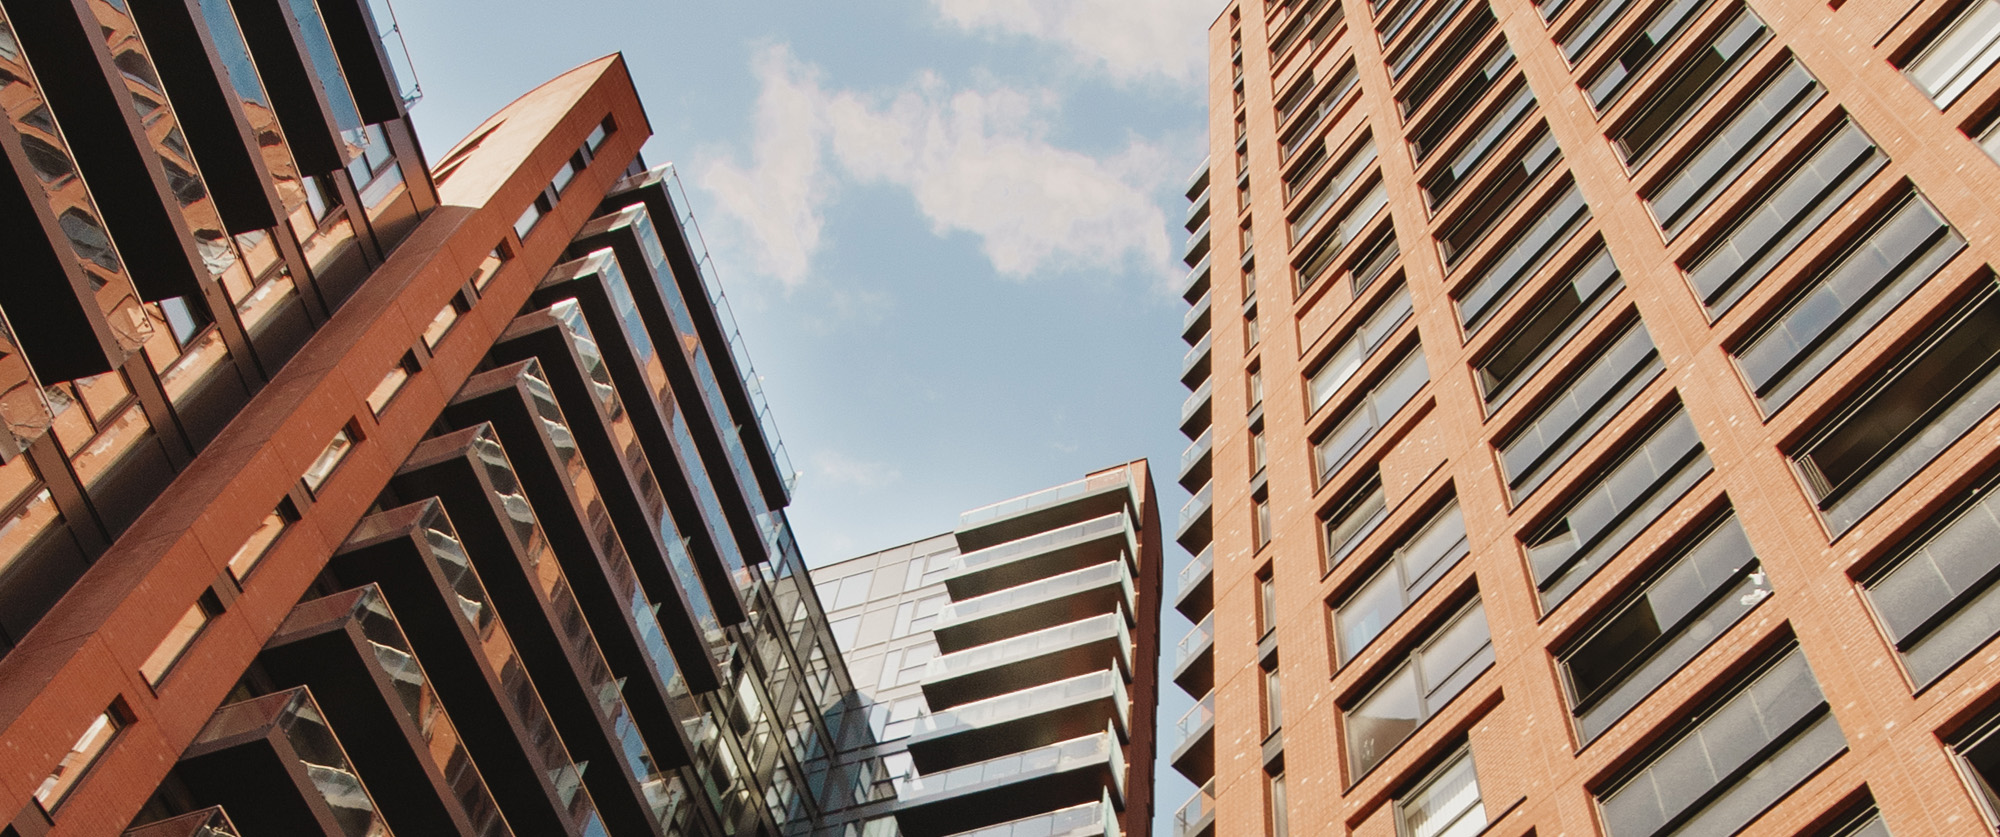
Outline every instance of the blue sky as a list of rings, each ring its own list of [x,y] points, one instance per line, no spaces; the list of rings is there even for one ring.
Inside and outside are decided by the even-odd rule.
[[[677,164],[792,457],[801,474],[790,516],[810,563],[827,563],[949,530],[959,512],[1135,458],[1151,458],[1168,529],[1185,494],[1173,481],[1179,454],[1180,358],[1183,184],[1206,150],[1204,31],[1222,4],[1213,0],[876,0],[872,3],[456,0],[394,0],[425,98],[413,112],[423,145],[436,155],[512,98],[565,69],[617,50],[631,66],[655,133],[644,152],[648,162]],[[1158,805],[1167,818],[1193,789],[1169,769],[1160,776]],[[1191,702],[1166,683],[1161,716],[1170,725]],[[1171,648],[1188,626],[1170,614],[1163,641]],[[1187,557],[1171,545],[1167,587]]]

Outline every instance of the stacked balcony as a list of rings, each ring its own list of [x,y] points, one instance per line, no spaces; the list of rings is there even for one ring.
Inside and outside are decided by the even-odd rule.
[[[955,534],[961,550],[944,584],[950,599],[932,632],[940,653],[928,663],[921,687],[931,713],[920,718],[906,745],[916,774],[900,783],[897,817],[902,833],[911,837],[1046,835],[1119,835],[1117,813],[1125,807],[1125,774],[1134,720],[1131,691],[1135,668],[1140,537],[1134,524],[1142,514],[1143,492],[1124,467],[965,513]]]
[[[1215,679],[1213,646],[1214,566],[1214,464],[1213,300],[1208,258],[1203,259],[1183,290],[1190,307],[1184,318],[1182,337],[1191,347],[1184,360],[1181,381],[1191,392],[1182,409],[1180,430],[1192,441],[1181,455],[1177,482],[1191,495],[1179,511],[1174,540],[1194,558],[1179,574],[1174,599],[1177,612],[1195,624],[1168,659],[1176,685],[1199,699],[1170,737],[1173,767],[1199,786],[1214,776],[1213,688]],[[1175,837],[1205,837],[1213,831],[1213,803],[1207,787],[1177,815]],[[1205,165],[1189,185],[1190,216],[1207,214],[1209,202]]]

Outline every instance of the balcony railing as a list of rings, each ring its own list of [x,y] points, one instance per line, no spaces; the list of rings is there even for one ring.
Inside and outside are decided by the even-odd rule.
[[[1196,656],[1212,647],[1214,638],[1214,614],[1210,613],[1192,628],[1177,644],[1175,662],[1175,668],[1179,669]]]
[[[391,75],[406,109],[415,105],[424,96],[392,4],[389,0],[369,0],[369,7],[382,45],[382,49],[390,64]]]
[[[1181,381],[1188,389],[1193,390],[1210,377],[1210,359],[1212,355],[1212,334],[1204,335],[1184,354],[1182,368]]]
[[[982,727],[1001,721],[1027,716],[1083,698],[1109,691],[1117,708],[1117,716],[1121,727],[1128,726],[1130,709],[1124,679],[1117,671],[1107,669],[919,716],[912,734],[913,739],[955,730]]]
[[[217,806],[136,827],[124,832],[123,837],[239,837],[239,833],[222,808]]]
[[[1212,545],[1200,551],[1177,575],[1177,591],[1186,591],[1212,574],[1214,562],[1214,551]]]
[[[1007,562],[1025,555],[1049,551],[1076,542],[1098,538],[1112,532],[1123,531],[1130,547],[1136,550],[1137,534],[1127,513],[1118,512],[1029,537],[1012,541],[977,551],[961,553],[953,559],[952,576]]]
[[[1186,501],[1179,511],[1177,529],[1184,531],[1198,518],[1212,510],[1213,502],[1213,482],[1205,485]]]
[[[1208,221],[1210,206],[1209,192],[1204,189],[1191,203],[1184,217],[1184,228],[1191,231],[1199,224]]]
[[[1130,484],[1130,478],[1127,469],[1121,468],[1115,470],[1093,475],[1057,486],[964,512],[960,516],[959,527],[963,528],[1053,505],[1105,488]]]
[[[1175,837],[1194,837],[1204,831],[1213,821],[1215,814],[1214,786],[1212,780],[1200,788],[1175,814]]]
[[[1186,198],[1191,201],[1195,200],[1200,192],[1208,187],[1210,178],[1210,159],[1206,157],[1189,176],[1185,190]]]
[[[1181,428],[1183,433],[1191,438],[1198,437],[1201,428],[1207,428],[1211,423],[1208,419],[1208,412],[1212,398],[1212,379],[1205,382],[1184,401],[1181,414]]]
[[[1189,236],[1184,246],[1183,262],[1191,266],[1205,259],[1210,251],[1212,221],[1205,220],[1199,228]]]
[[[1191,304],[1197,298],[1208,291],[1212,265],[1209,257],[1204,257],[1200,262],[1192,267],[1183,281],[1181,291],[1183,298]]]
[[[1103,800],[1065,808],[1052,812],[962,833],[952,837],[1122,837],[1115,806],[1107,795]]]
[[[1212,428],[1207,429],[1184,449],[1180,457],[1179,466],[1179,473],[1184,475],[1192,471],[1197,463],[1211,455],[1213,436]]]
[[[1209,318],[1212,306],[1212,290],[1204,292],[1183,316],[1183,334],[1184,342],[1193,343],[1201,339],[1200,335],[1210,332]]]
[[[1175,744],[1176,750],[1196,736],[1211,731],[1215,715],[1214,708],[1214,692],[1210,691],[1178,720],[1176,724],[1177,736]]]
[[[1125,766],[1114,733],[1107,731],[1016,754],[923,776],[909,776],[897,782],[898,798],[906,804],[949,792],[976,790],[1030,778],[1067,772],[1110,762],[1121,793]]]
[[[1105,614],[953,653],[934,657],[927,665],[924,678],[926,682],[945,679],[1007,663],[1023,660],[1113,636],[1118,637],[1120,656],[1129,666],[1132,639],[1124,617],[1119,614]]]
[[[943,628],[1009,612],[1026,605],[1061,599],[1083,591],[1118,583],[1122,590],[1127,613],[1133,612],[1136,591],[1130,567],[1124,561],[1111,561],[988,594],[946,604],[939,613],[938,627]]]

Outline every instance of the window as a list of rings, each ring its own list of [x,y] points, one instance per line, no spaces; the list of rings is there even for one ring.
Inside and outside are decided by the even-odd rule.
[[[1975,298],[1926,335],[1847,404],[1830,424],[1793,453],[1799,472],[1832,532],[1843,533],[2000,404],[2000,376],[1992,373],[2000,361],[2000,296],[1990,284]]]
[[[482,260],[472,277],[472,282],[476,290],[483,291],[504,264],[512,258],[511,247],[503,240],[495,246]]]
[[[1378,526],[1386,516],[1386,508],[1379,475],[1375,475],[1336,506],[1335,510],[1321,521],[1326,537],[1326,568],[1329,572],[1363,539]]]
[[[1428,366],[1421,346],[1415,346],[1373,385],[1372,389],[1342,410],[1343,419],[1318,439],[1314,447],[1315,465],[1322,484],[1331,479],[1337,471],[1351,461],[1361,447],[1374,438],[1390,418],[1399,412],[1430,381]]]
[[[1486,237],[1496,223],[1524,201],[1539,178],[1562,159],[1561,152],[1551,135],[1544,129],[1525,143],[1485,181],[1483,185],[1438,232],[1439,249],[1448,269],[1455,266]]]
[[[1995,0],[1975,0],[1927,47],[1903,68],[1905,75],[1941,108],[1949,107],[2000,58],[2000,3]]]
[[[422,338],[427,349],[438,346],[463,314],[469,312],[470,307],[462,293],[453,295],[437,313],[423,331]]]
[[[1964,240],[1921,197],[1911,196],[1807,284],[1753,337],[1734,351],[1738,366],[1767,411],[1774,412],[1786,404],[1964,247]]]
[[[1822,97],[1823,91],[1811,74],[1795,61],[1789,60],[1723,123],[1710,131],[1707,139],[1674,172],[1649,190],[1645,197],[1656,221],[1669,238],[1679,233],[1769,147]]]
[[[1344,665],[1353,659],[1470,551],[1463,519],[1456,501],[1451,501],[1402,541],[1367,581],[1334,608],[1337,665]]]
[[[1737,519],[1726,514],[1658,571],[1643,586],[1557,654],[1581,741],[1588,742],[1601,735],[1771,594],[1771,588]]]
[[[1353,63],[1349,61],[1323,88],[1321,92],[1305,110],[1304,114],[1296,118],[1290,127],[1283,131],[1281,160],[1289,160],[1307,140],[1311,138],[1333,111],[1357,85],[1358,79]],[[1239,98],[1241,88],[1239,84],[1238,91]]]
[[[1404,87],[1397,97],[1401,114],[1407,117],[1423,105],[1449,78],[1460,70],[1466,59],[1493,29],[1496,20],[1488,7],[1481,5],[1473,14],[1469,21]]]
[[[1259,424],[1250,428],[1250,438],[1252,477],[1264,471],[1267,463],[1267,448],[1262,425]]]
[[[1453,94],[1437,107],[1409,136],[1416,161],[1421,164],[1469,118],[1474,108],[1487,99],[1488,93],[1498,85],[1500,76],[1515,64],[1515,55],[1503,40],[1496,54],[1477,71],[1455,83]]]
[[[1612,59],[1589,75],[1583,84],[1595,109],[1601,114],[1628,89],[1628,85],[1665,51],[1668,42],[1678,35],[1683,27],[1708,5],[1708,0],[1673,0],[1656,10],[1640,29],[1634,32],[1612,51]]]
[[[1589,51],[1617,20],[1635,4],[1638,0],[1600,0],[1577,16],[1577,21],[1559,38],[1565,56],[1572,64]],[[1567,6],[1570,0],[1552,0],[1551,4],[1558,10]],[[1543,15],[1552,20],[1558,12],[1545,9]]]
[[[34,792],[34,797],[44,810],[54,813],[106,749],[121,729],[129,723],[129,712],[120,700],[115,702],[91,721],[70,749]]]
[[[1415,785],[1413,790],[1399,797],[1396,804],[1401,828],[1398,833],[1409,837],[1470,837],[1483,831],[1487,822],[1470,748],[1462,748]]]
[[[1515,243],[1490,257],[1485,265],[1473,272],[1473,278],[1455,296],[1462,324],[1469,337],[1536,272],[1552,258],[1555,250],[1592,216],[1588,207],[1572,182],[1560,189],[1550,201],[1523,221],[1508,237]]]
[[[1712,316],[1719,316],[1768,274],[1888,160],[1852,122],[1843,122],[1786,176],[1742,211],[1736,224],[1687,269],[1688,280]]]
[[[587,151],[594,155],[600,151],[606,139],[616,131],[616,125],[614,117],[607,115],[592,131],[587,137],[584,146]]]
[[[1955,510],[1937,516],[1938,522],[1907,544],[1864,583],[1867,597],[1914,683],[1928,687],[2000,632],[2000,591],[1992,584],[2000,574],[2000,554],[1991,547],[2000,541],[2000,502],[1991,483],[1974,490]]]
[[[1260,366],[1253,366],[1248,370],[1247,379],[1247,396],[1249,407],[1253,410],[1260,406],[1264,396],[1262,381],[1261,370]]]
[[[1428,207],[1435,210],[1445,203],[1467,179],[1535,108],[1536,100],[1531,89],[1522,81],[1517,81],[1500,106],[1490,111],[1461,147],[1422,180]]]
[[[1244,315],[1244,338],[1246,348],[1255,348],[1261,341],[1261,329],[1254,304]]]
[[[852,648],[857,637],[860,620],[859,615],[845,619],[835,620],[830,623],[831,632],[838,647],[842,649],[848,649]]]
[[[168,673],[211,620],[222,612],[222,605],[212,590],[205,590],[171,628],[168,633],[142,663],[139,670],[150,686],[159,687]]]
[[[1507,400],[1521,384],[1567,343],[1624,285],[1617,267],[1607,252],[1600,246],[1525,308],[1529,312],[1507,328],[1506,333],[1474,363],[1475,377],[1491,413]]]
[[[1395,235],[1393,225],[1385,224],[1375,238],[1359,248],[1359,254],[1350,261],[1348,269],[1351,280],[1350,296],[1359,297],[1394,261],[1400,254],[1399,245]]]
[[[1263,672],[1262,679],[1264,698],[1264,715],[1266,736],[1282,728],[1283,722],[1281,679],[1278,669],[1275,665]]]
[[[1526,498],[1618,413],[1635,400],[1641,391],[1665,369],[1644,323],[1635,321],[1606,344],[1587,354],[1591,361],[1551,390],[1520,427],[1509,433],[1499,445],[1501,467],[1516,504]]]
[[[355,444],[358,434],[351,423],[339,430],[305,471],[302,478],[308,490],[317,493]]]
[[[293,523],[299,520],[300,516],[292,500],[288,497],[281,500],[270,514],[266,515],[259,525],[231,557],[227,564],[234,578],[240,583],[244,582],[256,565],[270,550],[284,531]]]
[[[1262,495],[1252,497],[1252,522],[1253,534],[1257,548],[1261,549],[1269,544],[1272,538],[1270,512],[1268,498]]]
[[[1348,381],[1401,324],[1406,321],[1414,309],[1407,287],[1399,287],[1388,295],[1368,317],[1356,326],[1352,334],[1313,368],[1308,377],[1309,412],[1316,412]]]
[[[413,352],[405,352],[398,362],[392,367],[369,393],[366,399],[373,415],[380,416],[409,379],[415,375],[421,368],[417,359]]]
[[[1377,149],[1372,137],[1364,137],[1356,149],[1351,152],[1339,169],[1318,187],[1302,209],[1288,223],[1290,242],[1296,244],[1340,200],[1377,158]]]
[[[1364,226],[1386,208],[1387,202],[1386,190],[1380,180],[1376,180],[1368,190],[1321,234],[1318,239],[1306,249],[1296,269],[1300,277],[1301,286],[1308,286],[1331,265],[1338,256],[1361,232]]]
[[[1620,448],[1628,452],[1619,461],[1593,469],[1599,475],[1563,506],[1561,511],[1523,540],[1545,609],[1553,610],[1608,560],[1627,545],[1712,469],[1693,424],[1684,411],[1677,409],[1640,438]]]
[[[1389,67],[1392,80],[1400,80],[1415,62],[1437,38],[1464,7],[1468,0],[1449,0],[1443,3],[1406,4],[1412,6],[1422,5],[1431,7],[1431,13],[1409,38],[1392,51],[1389,57]]]
[[[1989,825],[2000,822],[2000,789],[2000,719],[1990,719],[1976,726],[1971,732],[1960,735],[1951,748],[1965,777],[1972,786],[1975,798],[1983,809]]]
[[[1739,688],[1700,713],[1665,745],[1654,750],[1622,780],[1598,795],[1606,831],[1610,837],[1646,837],[1671,831],[1682,834],[1726,835],[1736,833],[1845,749],[1845,741],[1827,706],[1803,654],[1793,647],[1747,679]]]
[[[1277,598],[1275,578],[1268,567],[1265,572],[1258,577],[1259,599],[1260,634],[1267,634],[1275,628],[1277,616]]]
[[[1439,629],[1344,714],[1352,779],[1357,779],[1381,762],[1391,751],[1452,700],[1494,662],[1491,640],[1481,602],[1475,600]]]
[[[1677,129],[1685,117],[1700,107],[1768,37],[1768,30],[1757,16],[1743,8],[1707,45],[1685,56],[1664,82],[1646,94],[1643,104],[1609,133],[1613,144],[1629,165],[1636,166]]]
[[[864,571],[858,574],[823,583],[819,587],[819,594],[828,612],[861,605],[867,601],[873,571]]]
[[[524,240],[540,219],[549,209],[547,196],[539,196],[528,205],[514,223],[513,228],[517,236]]]
[[[1272,837],[1288,837],[1289,833],[1285,780],[1283,772],[1268,776],[1270,803],[1271,831]]]
[[[892,637],[900,637],[929,631],[936,623],[943,606],[947,603],[948,597],[945,593],[899,604]]]

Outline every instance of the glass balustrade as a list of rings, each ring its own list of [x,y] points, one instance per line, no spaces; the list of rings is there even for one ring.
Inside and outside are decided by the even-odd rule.
[[[1106,731],[1015,754],[922,776],[909,776],[897,781],[898,798],[906,804],[947,793],[977,789],[1043,776],[1053,775],[1109,762],[1122,790],[1123,758],[1114,734]]]
[[[919,716],[911,737],[924,737],[962,729],[985,727],[999,722],[1027,716],[1100,695],[1108,695],[1114,704],[1121,727],[1129,724],[1129,705],[1124,679],[1117,671],[1107,669]]]
[[[961,513],[959,524],[962,528],[1053,505],[1102,489],[1131,484],[1127,469],[1120,468]]]
[[[1137,548],[1137,534],[1132,525],[1129,516],[1122,512],[1115,513],[1058,529],[979,550],[960,554],[953,559],[953,575],[1000,564],[1028,555],[1046,552],[1080,542],[1100,538],[1117,531],[1125,535],[1129,553],[1135,553]]]
[[[1214,706],[1215,692],[1211,690],[1179,719],[1176,724],[1178,735],[1176,742],[1176,750],[1188,741],[1212,728],[1215,716]]]
[[[1127,615],[1135,612],[1135,583],[1129,567],[1123,562],[1114,560],[993,593],[946,604],[939,613],[938,628],[957,625],[1011,611],[1026,605],[1061,599],[1083,591],[1115,584],[1121,587]]]
[[[1188,837],[1199,832],[1203,824],[1214,817],[1215,811],[1214,784],[1212,780],[1203,785],[1175,814],[1175,837]]]
[[[1178,590],[1186,591],[1212,573],[1214,561],[1214,548],[1212,543],[1206,547],[1186,566],[1177,575]]]
[[[1213,482],[1203,485],[1182,507],[1179,512],[1178,528],[1184,529],[1199,516],[1209,511],[1213,504]]]
[[[1212,646],[1214,638],[1214,615],[1212,612],[1194,626],[1179,642],[1176,649],[1175,668],[1179,669],[1194,657]]]
[[[940,680],[1105,639],[1117,638],[1121,660],[1130,666],[1131,635],[1122,614],[1105,614],[950,654],[941,655],[929,661],[925,674],[926,681]]]

